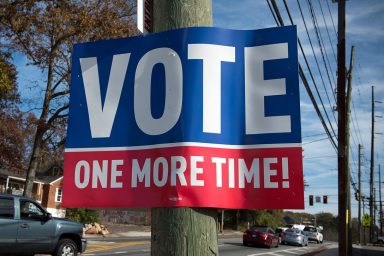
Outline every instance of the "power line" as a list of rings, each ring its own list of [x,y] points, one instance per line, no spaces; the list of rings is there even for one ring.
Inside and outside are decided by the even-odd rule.
[[[326,133],[317,133],[319,134],[314,134],[303,136],[301,137],[303,138],[314,137],[319,136],[326,135]]]
[[[327,33],[330,45],[331,45],[331,47],[335,61],[337,61],[337,59],[334,48],[334,44],[332,43],[330,34],[329,32],[327,23],[325,17],[322,6],[321,2],[323,1],[318,0],[318,3],[320,7],[321,12]]]
[[[321,32],[319,28],[315,12],[313,8],[311,0],[307,0],[307,5],[309,9],[311,15],[311,19],[314,27],[315,29],[316,35],[324,65],[329,82],[332,92],[334,92],[334,89],[332,85],[331,77],[332,77],[334,84],[337,82],[333,79],[335,78],[329,74],[328,66],[329,64],[329,66],[330,70],[331,68],[326,50],[324,46],[324,41],[323,43]],[[327,97],[328,97],[327,91],[325,88],[325,84],[323,84]],[[297,0],[298,4],[300,2]],[[336,99],[334,97],[335,101],[336,103]],[[327,63],[328,61],[328,65],[327,65]]]
[[[311,79],[314,85],[322,106],[327,119],[334,135],[332,135],[327,125],[326,124],[321,112],[310,88],[304,72],[302,68],[299,62],[299,74],[301,78],[309,96],[321,122],[335,150],[337,149],[337,145],[333,138],[336,134],[332,126],[322,100],[315,81],[306,56],[301,43],[300,39],[298,37],[298,42],[304,59],[307,67],[310,74]],[[271,0],[273,8],[280,23],[278,26],[283,26],[284,24],[282,17],[281,17],[279,9],[274,0]],[[294,23],[288,7],[285,0],[284,0],[284,4],[290,19],[292,26]]]
[[[333,18],[330,8],[328,1],[324,1],[328,4],[327,5],[330,16],[333,26],[335,35],[337,35],[337,32]]]

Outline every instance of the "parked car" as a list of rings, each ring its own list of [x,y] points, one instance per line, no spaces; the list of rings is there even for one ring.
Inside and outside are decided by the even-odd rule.
[[[308,246],[308,237],[302,230],[298,229],[287,229],[286,231],[282,233],[282,244],[290,244],[304,246]]]
[[[316,241],[318,243],[323,243],[323,234],[321,232],[320,228],[312,226],[307,226],[304,228],[304,232],[308,237],[309,241]]]
[[[289,228],[286,227],[279,227],[275,229],[276,236],[277,234],[279,238],[279,243],[281,243],[282,237],[283,232]]]
[[[23,255],[46,254],[51,254],[55,256],[68,255],[75,256],[86,250],[87,241],[82,237],[83,233],[83,224],[66,219],[54,218],[37,202],[30,198],[26,197],[0,193],[0,255]]]
[[[269,248],[273,247],[277,247],[279,246],[279,242],[278,235],[276,235],[274,231],[269,227],[263,226],[254,226],[249,229],[246,230],[243,234],[243,245],[247,246],[248,245],[264,246]]]
[[[377,241],[378,244],[380,245],[384,245],[384,236],[378,236]]]
[[[299,224],[288,224],[286,227],[290,229],[296,229],[303,230],[305,227],[305,225]]]

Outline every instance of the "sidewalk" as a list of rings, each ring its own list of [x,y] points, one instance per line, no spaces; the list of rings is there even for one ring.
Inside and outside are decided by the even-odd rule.
[[[384,247],[375,246],[369,245],[367,246],[353,245],[352,256],[383,256],[384,254]],[[335,246],[331,246],[320,252],[314,252],[307,254],[304,255],[306,256],[310,256],[314,255],[319,256],[338,256],[338,247],[336,243]]]
[[[151,227],[149,226],[138,225],[124,224],[106,224],[107,230],[111,233],[105,236],[106,237],[151,237]],[[240,237],[242,236],[243,232],[239,231],[229,230],[224,230],[224,232],[222,233],[218,233],[218,237]],[[95,238],[104,237],[101,235],[97,235],[85,234],[84,237],[87,238]]]

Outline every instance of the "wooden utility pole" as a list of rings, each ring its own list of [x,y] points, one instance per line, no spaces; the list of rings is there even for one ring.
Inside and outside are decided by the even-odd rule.
[[[369,203],[371,220],[370,227],[370,242],[373,242],[374,236],[374,222],[373,218],[374,214],[374,167],[374,107],[375,109],[374,102],[374,86],[372,86],[372,109],[371,122],[372,127],[371,136],[371,153],[370,174],[370,194]]]
[[[151,256],[167,256],[208,255],[218,255],[217,234],[216,224],[217,218],[217,209],[193,208],[182,207],[180,208],[158,208],[152,209]],[[153,32],[159,32],[183,27],[204,26],[212,26],[212,0],[157,0],[153,2],[153,22],[152,26]]]
[[[354,54],[354,46],[352,46],[351,51],[350,61],[350,65],[348,73],[348,81],[346,101],[346,118],[345,122],[346,130],[346,150],[345,154],[347,169],[346,185],[347,193],[347,208],[349,213],[347,217],[348,218],[347,222],[348,232],[348,256],[352,251],[352,233],[351,210],[351,204],[350,181],[350,163],[349,159],[350,145],[350,115],[351,111],[350,109],[352,94],[352,76],[353,72]]]
[[[359,194],[358,201],[358,228],[359,240],[359,244],[363,243],[362,242],[361,229],[361,202],[362,198],[361,193],[362,193],[361,186],[361,151],[362,147],[360,143],[358,146],[358,190]]]
[[[377,232],[375,231],[377,231],[376,224],[376,189],[374,186],[373,191],[373,224],[374,222],[373,231],[373,237],[372,241],[376,241]]]
[[[382,224],[383,217],[382,210],[382,202],[381,191],[382,193],[381,188],[381,169],[379,164],[379,203],[380,201],[379,207],[380,207],[379,211],[379,215],[380,221],[379,219],[380,227],[380,236],[384,235],[382,233],[383,222]]]
[[[338,93],[337,95],[338,117],[338,204],[339,230],[338,234],[339,246],[339,256],[348,256],[348,248],[347,243],[348,231],[347,224],[348,226],[349,212],[347,206],[347,198],[349,187],[347,181],[348,172],[347,167],[346,154],[347,150],[346,145],[346,99],[345,95],[346,87],[346,68],[345,64],[346,48],[345,28],[346,24],[345,19],[345,0],[339,0],[338,3],[338,66],[337,89]]]

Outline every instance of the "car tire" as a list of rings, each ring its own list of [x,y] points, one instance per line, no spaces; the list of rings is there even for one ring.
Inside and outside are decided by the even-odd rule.
[[[272,248],[272,238],[269,242],[269,243],[267,247],[270,249]]]
[[[78,250],[76,244],[73,240],[65,238],[64,239],[60,239],[53,254],[53,256],[65,256],[63,255],[70,256],[77,256],[78,254]]]
[[[244,246],[248,246],[247,242],[243,240],[243,244]]]
[[[317,244],[319,244],[321,242],[318,240],[316,240]]]

